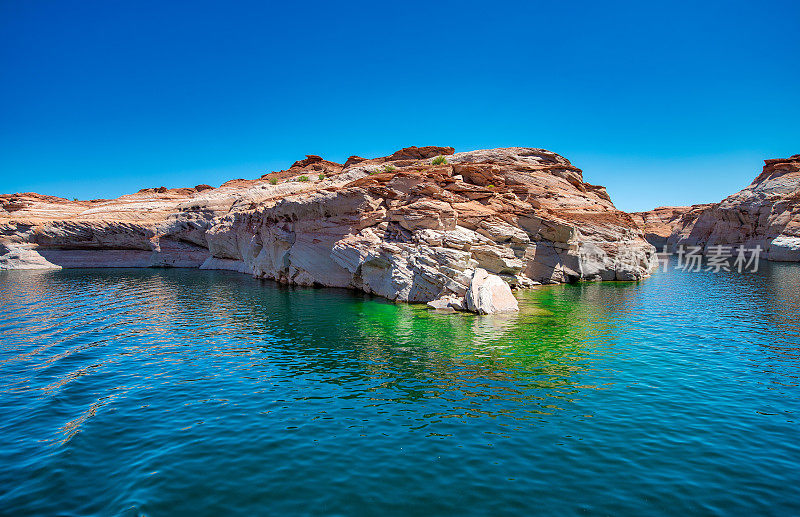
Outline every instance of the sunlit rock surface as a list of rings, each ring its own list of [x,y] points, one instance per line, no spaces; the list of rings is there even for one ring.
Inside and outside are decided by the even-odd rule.
[[[800,155],[794,155],[790,158],[765,160],[763,171],[749,186],[718,203],[680,207],[664,207],[632,215],[644,230],[648,240],[659,248],[666,244],[669,248],[697,246],[708,252],[711,246],[743,246],[749,250],[760,246],[762,250],[761,257],[777,261],[800,261]]]
[[[181,189],[150,188],[112,200],[75,201],[29,193],[0,196],[0,268],[107,267],[193,267],[234,270],[290,284],[348,287],[400,301],[421,302],[448,299],[448,306],[485,313],[510,310],[513,304],[495,278],[512,288],[582,280],[636,280],[647,276],[655,265],[654,249],[631,217],[615,208],[604,188],[583,182],[582,171],[558,154],[535,148],[504,148],[457,153],[446,147],[411,147],[382,158],[368,159],[352,156],[343,166],[311,154],[286,170],[267,174],[256,180],[234,179],[215,189],[205,185]],[[467,296],[478,269],[485,270],[491,286],[472,298]]]

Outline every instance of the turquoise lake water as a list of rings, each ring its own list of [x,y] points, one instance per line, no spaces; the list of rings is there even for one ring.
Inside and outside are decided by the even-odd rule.
[[[74,270],[0,273],[0,514],[7,515],[455,515],[574,515],[799,515],[800,506],[800,265],[763,263],[758,273],[662,272],[643,282],[554,286],[521,293],[519,315],[488,317],[433,314],[423,307],[394,304],[346,290],[285,288],[236,273],[189,270]]]

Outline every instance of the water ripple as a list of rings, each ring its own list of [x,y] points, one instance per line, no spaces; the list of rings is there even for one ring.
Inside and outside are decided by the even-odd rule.
[[[669,272],[643,282],[548,287],[520,294],[521,313],[496,317],[448,316],[340,290],[286,288],[233,273],[184,270],[76,270],[0,273],[0,509],[11,514],[75,514],[443,514],[598,513],[604,514],[753,513],[798,514],[800,499],[794,485],[800,474],[797,409],[800,401],[800,266],[772,263],[753,275]]]

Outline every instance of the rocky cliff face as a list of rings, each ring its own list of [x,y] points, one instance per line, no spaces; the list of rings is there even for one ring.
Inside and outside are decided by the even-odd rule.
[[[672,207],[659,207],[646,212],[631,213],[632,218],[644,229],[646,240],[655,246],[658,250],[662,249],[664,245],[667,245],[674,229],[682,224],[682,220],[696,218],[698,214],[708,208],[712,207],[712,204],[698,204],[700,205]]]
[[[513,288],[581,280],[637,280],[647,275],[655,265],[654,248],[645,241],[641,230],[630,216],[615,209],[604,188],[584,183],[581,171],[560,155],[541,149],[512,148],[453,153],[453,148],[412,147],[382,158],[368,159],[353,156],[342,165],[311,155],[284,171],[272,173],[255,180],[232,180],[215,189],[205,185],[183,189],[148,189],[112,200],[74,201],[33,194],[0,195],[0,269],[72,267],[193,267],[234,270],[291,284],[348,287],[400,301],[417,302],[439,301],[442,306],[481,312],[477,299],[498,311],[514,309],[494,277]],[[483,285],[474,285],[476,278],[484,278]]]
[[[777,261],[800,261],[800,154],[789,158],[765,160],[763,171],[749,186],[719,203],[684,207],[664,207],[632,215],[644,230],[648,241],[659,247],[666,244],[671,248],[682,246],[698,246],[706,250],[711,246],[744,246],[748,248],[759,246],[763,249],[762,257]]]

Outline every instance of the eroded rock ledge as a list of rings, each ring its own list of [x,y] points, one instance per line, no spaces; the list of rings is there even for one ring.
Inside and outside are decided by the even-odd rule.
[[[789,158],[766,160],[762,171],[749,186],[718,203],[697,205],[686,207],[662,207],[646,212],[631,214],[645,231],[647,240],[659,248],[663,246],[674,249],[680,246],[700,247],[706,254],[711,246],[743,246],[750,249],[760,246],[763,251],[762,258],[775,261],[800,261],[800,155],[794,155]]]
[[[446,301],[446,307],[485,313],[515,309],[503,289],[582,280],[637,280],[649,274],[655,264],[655,251],[631,217],[615,208],[604,188],[583,182],[582,171],[557,154],[536,148],[506,148],[457,153],[446,147],[411,147],[374,160],[353,156],[342,165],[311,154],[286,170],[267,174],[256,180],[232,180],[215,189],[205,185],[184,189],[150,188],[112,200],[74,201],[29,193],[0,196],[0,269],[76,267],[193,267],[234,270],[285,283],[352,288],[405,302]]]

